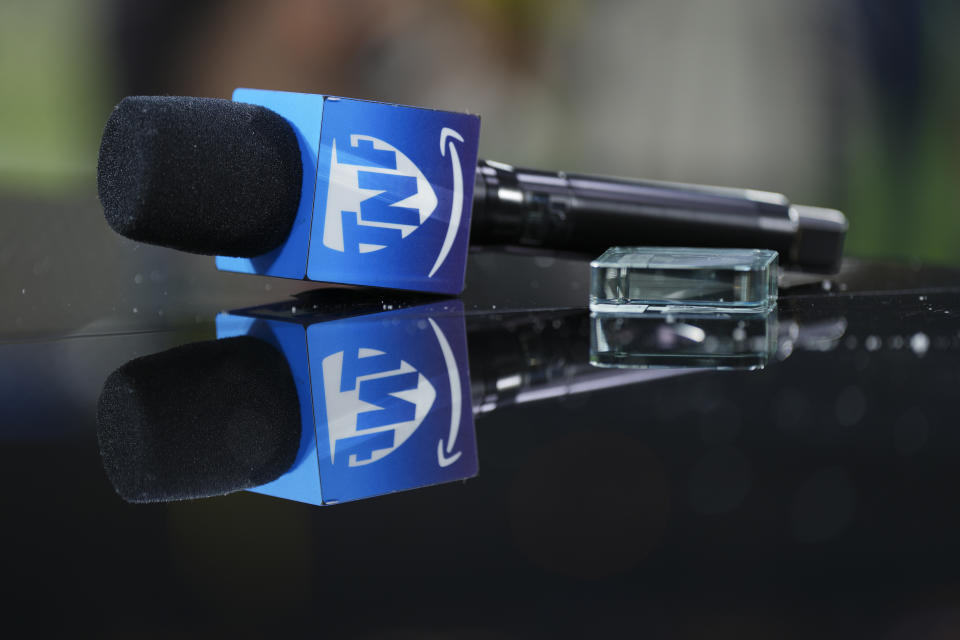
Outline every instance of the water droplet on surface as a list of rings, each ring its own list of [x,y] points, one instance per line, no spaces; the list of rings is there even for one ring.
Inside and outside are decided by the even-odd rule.
[[[828,291],[828,292],[832,290],[832,282],[829,280],[823,280],[821,284],[821,286],[824,291]]]
[[[138,313],[138,309],[137,307],[133,307],[132,310],[133,313],[136,314]]]
[[[143,282],[143,278],[142,274],[138,273],[134,275],[134,282],[137,286]]]
[[[869,351],[875,351],[880,348],[882,343],[880,338],[874,335],[870,335],[865,339],[864,344],[865,348]]]
[[[915,354],[919,357],[924,356],[928,350],[930,341],[927,335],[922,332],[918,332],[911,337],[910,342],[910,347]]]

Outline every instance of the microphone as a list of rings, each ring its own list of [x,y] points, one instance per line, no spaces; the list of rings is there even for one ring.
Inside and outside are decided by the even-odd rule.
[[[174,97],[125,98],[114,110],[103,133],[98,166],[98,190],[108,224],[119,234],[134,240],[200,254],[214,255],[253,256],[268,252],[287,240],[300,199],[303,167],[297,136],[288,122],[274,111],[259,106],[214,99]]]
[[[127,97],[116,106],[105,127],[98,162],[98,190],[108,224],[117,232],[135,240],[216,257],[221,270],[300,279],[451,294],[463,291],[467,244],[506,244],[596,254],[613,245],[774,248],[784,266],[815,272],[834,272],[839,268],[847,222],[840,211],[791,204],[785,196],[769,192],[517,169],[495,161],[477,161],[479,118],[473,115],[318,95],[237,88],[231,100],[186,97]]]

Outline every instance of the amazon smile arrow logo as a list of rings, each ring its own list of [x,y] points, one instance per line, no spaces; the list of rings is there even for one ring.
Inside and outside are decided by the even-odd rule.
[[[450,386],[451,400],[451,414],[449,431],[445,447],[443,437],[439,440],[437,448],[437,459],[440,467],[446,467],[457,461],[463,452],[454,450],[458,436],[462,410],[462,402],[459,373],[459,369],[452,349],[441,329],[433,319],[429,318],[429,322],[435,334],[443,356]]]
[[[444,127],[441,131],[440,138],[440,154],[446,156],[447,144],[449,140],[449,155],[451,163],[453,182],[453,191],[451,209],[447,230],[440,251],[428,277],[432,277],[445,260],[452,246],[460,226],[463,206],[463,193],[464,181],[458,152],[453,140],[463,143],[465,139],[458,132],[448,127]]]

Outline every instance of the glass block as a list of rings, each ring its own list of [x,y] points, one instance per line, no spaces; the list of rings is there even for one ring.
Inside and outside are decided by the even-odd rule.
[[[757,249],[613,247],[591,263],[590,310],[603,312],[640,313],[672,311],[690,313],[699,312],[756,313],[775,308],[777,296],[778,255],[776,251]]]
[[[755,314],[731,313],[692,313],[670,314],[648,313],[591,313],[590,359],[593,365],[601,367],[626,368],[697,368],[750,370],[763,368],[776,351],[778,342],[777,311]]]

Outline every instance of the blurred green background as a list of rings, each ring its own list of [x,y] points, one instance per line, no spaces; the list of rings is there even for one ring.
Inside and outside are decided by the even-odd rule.
[[[476,112],[483,116],[481,155],[519,165],[772,190],[787,193],[795,202],[840,208],[849,215],[848,256],[906,258],[953,265],[960,262],[960,7],[951,1],[791,0],[608,0],[318,1],[186,0],[6,0],[0,7],[0,283],[5,302],[40,291],[61,291],[57,307],[36,297],[26,308],[63,314],[98,282],[115,312],[118,289],[130,310],[137,306],[132,280],[200,287],[210,266],[172,252],[141,251],[108,233],[96,202],[95,169],[100,132],[113,104],[127,94],[179,94],[228,97],[236,85],[313,92]]]

